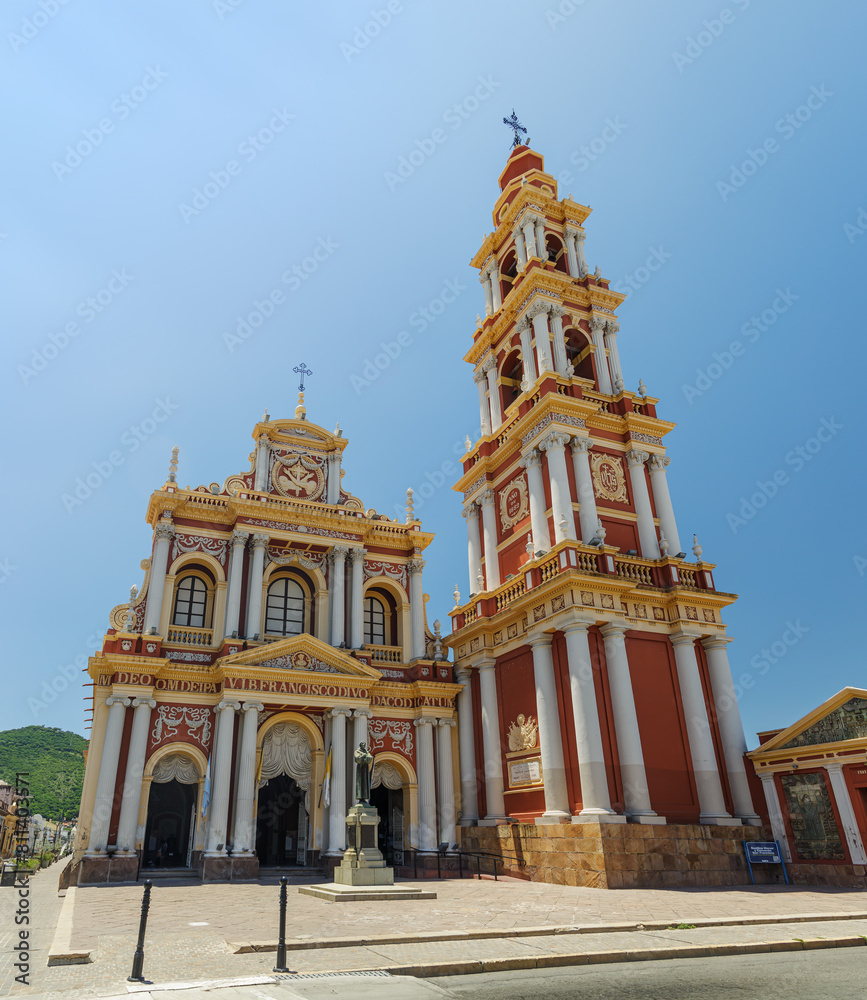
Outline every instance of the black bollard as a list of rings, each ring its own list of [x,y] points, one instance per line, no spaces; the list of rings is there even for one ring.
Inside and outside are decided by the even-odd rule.
[[[286,964],[286,943],[285,939],[286,929],[287,887],[287,879],[284,875],[280,880],[280,889],[279,906],[280,910],[279,921],[279,935],[276,964],[273,971],[280,973],[287,973],[290,971]]]
[[[138,940],[134,956],[132,970],[128,982],[144,982],[143,972],[144,950],[144,945],[152,884],[151,880],[146,880],[144,884],[144,891],[142,903]]]

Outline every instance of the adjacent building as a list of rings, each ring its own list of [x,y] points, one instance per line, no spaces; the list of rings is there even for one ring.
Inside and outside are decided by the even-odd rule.
[[[765,806],[774,838],[779,841],[794,881],[810,884],[849,886],[863,889],[867,883],[867,855],[864,844],[867,839],[867,689],[847,687],[787,728],[758,734],[761,746],[748,754],[764,792]]]

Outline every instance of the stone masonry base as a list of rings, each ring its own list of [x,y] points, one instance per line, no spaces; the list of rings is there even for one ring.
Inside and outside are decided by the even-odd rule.
[[[742,841],[767,839],[766,830],[748,826],[736,828],[710,825],[647,825],[631,824],[587,824],[553,825],[513,824],[490,827],[464,827],[461,847],[466,851],[488,852],[503,857],[505,874],[542,882],[599,888],[652,888],[739,885],[750,882]],[[770,882],[772,872],[757,871],[756,882]]]

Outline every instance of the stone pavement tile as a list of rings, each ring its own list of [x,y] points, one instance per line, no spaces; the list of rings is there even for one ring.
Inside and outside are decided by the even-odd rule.
[[[31,991],[39,986],[42,971],[47,963],[47,959],[63,900],[57,893],[58,878],[67,858],[29,877],[28,895],[30,924],[15,924],[16,912],[19,908],[19,892],[17,887],[12,886],[0,888],[0,995]],[[16,982],[15,978],[22,973],[13,966],[17,960],[11,949],[18,940],[20,929],[29,929],[30,960],[29,987]]]

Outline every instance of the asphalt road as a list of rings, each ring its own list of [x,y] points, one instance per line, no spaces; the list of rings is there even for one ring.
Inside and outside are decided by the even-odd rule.
[[[859,1000],[867,995],[867,946],[789,953],[672,960],[510,972],[432,979],[427,982],[444,990],[447,996],[477,1000],[634,1000],[818,1000]]]

